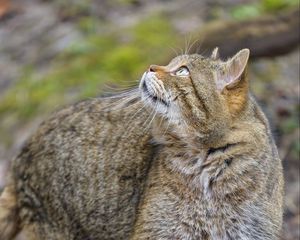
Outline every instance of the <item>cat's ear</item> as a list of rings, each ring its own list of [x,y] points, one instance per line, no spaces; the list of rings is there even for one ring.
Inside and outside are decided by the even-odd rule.
[[[248,98],[249,85],[247,77],[247,65],[250,53],[249,49],[244,49],[240,51],[233,57],[226,62],[223,63],[222,70],[218,73],[217,80],[217,88],[225,98],[227,102],[228,109],[232,115],[237,115],[246,105]]]
[[[250,53],[249,49],[244,49],[240,51],[237,54],[223,64],[222,69],[217,75],[218,75],[216,80],[217,82],[217,87],[221,92],[225,90],[229,90],[234,88],[239,85],[243,85],[245,87],[249,86],[246,83],[247,79],[246,78],[246,70],[249,57]]]
[[[212,51],[211,58],[212,60],[216,60],[219,59],[219,49],[217,46],[215,49],[214,47],[213,53]]]

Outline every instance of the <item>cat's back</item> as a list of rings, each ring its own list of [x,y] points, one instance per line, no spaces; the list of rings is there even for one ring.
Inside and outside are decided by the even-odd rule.
[[[47,121],[42,124],[36,133],[29,140],[13,164],[13,178],[16,183],[16,190],[21,219],[33,226],[39,232],[40,236],[49,239],[126,239],[131,230],[135,215],[136,207],[139,201],[150,163],[153,149],[150,143],[150,137],[146,130],[148,118],[148,113],[143,110],[138,98],[126,100],[110,98],[108,99],[96,99],[79,103],[64,109],[55,114]],[[53,233],[57,232],[57,236]]]

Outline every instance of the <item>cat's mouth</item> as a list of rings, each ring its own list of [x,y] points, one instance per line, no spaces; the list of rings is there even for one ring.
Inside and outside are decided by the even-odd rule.
[[[154,103],[159,102],[166,106],[167,108],[169,105],[170,104],[163,99],[154,94],[153,91],[151,91],[148,87],[146,82],[145,79],[142,79],[141,90],[142,88],[143,93],[145,96],[147,98],[153,101]]]

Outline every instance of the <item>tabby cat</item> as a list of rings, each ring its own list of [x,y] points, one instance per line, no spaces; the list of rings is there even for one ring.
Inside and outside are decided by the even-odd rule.
[[[253,240],[279,239],[282,222],[283,179],[281,163],[266,118],[250,93],[247,72],[249,49],[243,49],[227,61],[220,60],[216,49],[209,59],[197,54],[177,56],[166,66],[151,65],[141,79],[139,88],[123,95],[84,101],[59,111],[41,125],[37,131],[27,142],[12,164],[9,181],[0,199],[0,240],[13,239],[20,230],[32,240],[111,239],[140,239],[228,240],[232,239]]]

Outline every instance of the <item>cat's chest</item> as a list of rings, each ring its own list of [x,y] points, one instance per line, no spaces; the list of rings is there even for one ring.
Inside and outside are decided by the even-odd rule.
[[[232,160],[226,156],[222,150],[211,154],[208,148],[191,149],[187,148],[180,148],[176,150],[169,148],[170,149],[165,148],[165,154],[161,155],[160,163],[163,167],[162,172],[166,173],[166,175],[170,175],[170,179],[172,179],[179,184],[184,191],[199,191],[203,198],[209,202],[213,198],[218,198],[220,192],[215,190],[216,186],[220,184],[224,184],[224,176],[228,171]]]
[[[198,174],[205,161],[207,155],[207,151],[201,149],[197,150],[186,148],[179,148],[175,149],[169,148],[170,149],[166,149],[166,151],[164,155],[163,156],[164,160],[168,163],[170,170],[177,172],[188,177],[188,176]]]
[[[178,210],[181,216],[176,219],[168,219],[173,222],[169,223],[175,229],[174,234],[171,239],[188,239],[192,240],[196,239],[203,240],[211,240],[220,239],[224,240],[239,239],[251,239],[248,234],[250,230],[246,230],[245,232],[237,232],[237,229],[245,228],[245,229],[253,227],[252,222],[245,222],[242,212],[236,212],[238,210],[227,204],[218,203],[198,202],[194,201],[194,205],[188,201],[182,201]],[[254,219],[257,218],[255,212],[253,212]]]
[[[217,239],[221,237],[226,231],[226,213],[220,210],[219,206],[215,206],[199,196],[199,198],[193,200],[189,199],[182,200],[178,205],[178,209],[180,213],[180,217],[175,221],[172,224],[176,223],[176,228],[175,238],[182,239]]]

